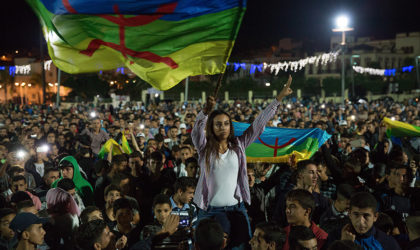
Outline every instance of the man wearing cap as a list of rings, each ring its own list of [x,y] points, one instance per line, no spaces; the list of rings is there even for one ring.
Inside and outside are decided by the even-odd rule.
[[[189,134],[187,132],[187,127],[185,123],[181,123],[179,128],[180,130],[179,138],[181,135],[185,135]]]
[[[10,222],[10,228],[16,233],[18,238],[18,242],[16,250],[35,250],[37,247],[37,245],[41,245],[44,241],[45,232],[42,226],[48,220],[44,218],[40,218],[35,215],[31,213],[20,213]]]

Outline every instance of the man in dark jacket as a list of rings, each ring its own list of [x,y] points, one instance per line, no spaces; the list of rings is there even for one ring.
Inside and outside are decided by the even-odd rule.
[[[395,239],[376,228],[373,223],[378,219],[377,202],[374,196],[367,192],[359,192],[352,196],[350,203],[350,211],[349,216],[351,223],[344,226],[341,230],[337,230],[328,235],[328,243],[332,243],[336,240],[350,240],[360,245],[363,249],[376,250],[396,250],[401,249]]]
[[[342,228],[345,224],[349,223],[348,212],[351,197],[356,190],[350,185],[346,183],[339,185],[335,195],[334,200],[327,210],[321,215],[320,222],[320,227],[328,233],[330,233],[334,231]]]
[[[265,200],[266,194],[280,182],[280,177],[284,170],[279,170],[274,173],[266,180],[259,183],[255,183],[255,172],[254,165],[248,164],[247,168],[247,172],[250,191],[251,197],[251,205],[247,205],[248,214],[251,220],[251,227],[253,230],[258,223],[266,221],[266,216],[268,205]]]

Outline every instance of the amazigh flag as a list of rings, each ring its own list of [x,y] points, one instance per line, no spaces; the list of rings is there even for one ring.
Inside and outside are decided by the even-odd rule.
[[[130,147],[128,142],[124,133],[122,133],[121,144],[122,150],[125,152],[123,153],[130,154],[132,153],[132,151]]]
[[[332,136],[326,132],[318,128],[312,129],[294,129],[286,128],[266,127],[264,131],[246,150],[247,162],[253,163],[254,162],[265,162],[274,163],[287,162],[291,155],[295,155],[297,161],[308,159]],[[233,124],[235,136],[240,136],[251,124],[234,122]]]
[[[113,139],[109,139],[102,147],[100,150],[100,152],[98,154],[98,158],[102,159],[106,156],[104,155],[107,154],[111,151],[111,147],[113,144],[112,151],[112,156],[124,153],[122,152],[120,147],[118,143]]]
[[[388,137],[420,137],[420,127],[416,126],[406,123],[389,119],[385,117],[383,120],[387,127],[386,133]]]
[[[172,87],[188,76],[199,75],[215,74],[224,72],[246,7],[246,0],[100,0],[27,0],[40,19],[48,48],[49,54],[55,65],[62,70],[69,73],[82,73],[126,67],[157,89],[166,90]]]

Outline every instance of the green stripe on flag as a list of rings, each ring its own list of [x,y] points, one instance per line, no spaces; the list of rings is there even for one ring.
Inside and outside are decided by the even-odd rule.
[[[123,26],[123,32],[119,25],[97,15],[84,15],[80,14],[56,15],[49,12],[39,0],[27,0],[39,17],[40,17],[50,56],[57,67],[69,73],[76,73],[97,72],[101,70],[109,70],[125,66],[158,89],[166,90],[172,87],[188,76],[204,74],[215,74],[224,72],[226,64],[232,49],[245,9],[238,7],[210,14],[202,15],[178,21],[156,20],[148,24],[135,26]],[[153,61],[146,57],[140,56],[143,52],[152,54],[171,62]],[[89,45],[91,53],[81,53],[86,51]],[[134,15],[124,15],[124,18],[130,18]],[[98,42],[96,47],[92,45],[92,41]],[[106,15],[117,17],[119,15]]]
[[[250,157],[251,162],[256,162],[261,161],[261,158],[267,158],[265,159],[274,158],[269,162],[284,162],[285,156],[289,156],[293,153],[300,153],[305,156],[305,159],[309,159],[319,148],[318,138],[309,137],[304,141],[297,145],[289,145],[283,148],[277,150],[276,156],[274,156],[274,149],[266,147],[262,144],[258,143],[253,143],[249,145],[245,152],[247,157]],[[305,160],[301,159],[297,158],[297,160]]]

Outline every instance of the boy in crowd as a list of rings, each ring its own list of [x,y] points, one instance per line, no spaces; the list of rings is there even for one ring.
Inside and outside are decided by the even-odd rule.
[[[319,223],[320,218],[322,213],[329,207],[329,203],[328,199],[321,195],[320,193],[316,192],[316,187],[318,184],[318,177],[317,166],[315,162],[311,160],[304,160],[297,163],[297,168],[294,174],[296,178],[296,182],[295,189],[300,189],[308,191],[312,195],[315,202],[315,207],[311,211],[311,218],[315,223]],[[281,225],[287,225],[286,220],[286,216],[284,213],[286,205],[285,198],[284,199],[285,192],[281,192],[278,201],[276,209],[277,212],[274,214],[273,218],[281,223]]]
[[[252,250],[278,250],[283,249],[283,246],[286,240],[286,235],[284,231],[281,227],[274,223],[268,222],[262,222],[257,225],[254,234],[249,243],[250,243]]]
[[[376,228],[374,224],[378,217],[378,206],[377,201],[373,195],[367,192],[359,192],[352,196],[350,203],[350,209],[349,213],[350,223],[346,225],[340,230],[335,231],[329,235],[328,240],[329,243],[335,240],[349,240],[354,242],[361,246],[364,249],[371,249],[396,250],[401,249],[395,239]]]
[[[176,180],[174,186],[175,194],[171,197],[170,197],[172,212],[176,214],[181,217],[181,220],[184,219],[186,224],[183,226],[195,226],[197,219],[197,215],[198,211],[196,206],[191,203],[195,192],[196,182],[194,178],[188,177],[181,177]]]
[[[44,175],[42,178],[43,181],[41,185],[34,190],[37,196],[39,197],[42,204],[46,204],[46,195],[52,184],[58,179],[59,179],[60,175],[59,169],[51,167],[45,168]]]
[[[173,235],[178,227],[178,226],[173,230],[168,230],[164,225],[170,221],[177,220],[179,226],[179,216],[177,215],[171,214],[172,211],[170,198],[164,194],[158,194],[153,201],[153,212],[155,217],[155,221],[153,224],[147,225],[144,227],[140,235],[140,239],[144,241],[148,240],[153,239],[153,243],[152,243],[154,247],[177,247],[181,242],[177,241],[177,237],[173,237]]]
[[[197,158],[193,157],[189,157],[185,162],[186,167],[185,169],[187,173],[187,177],[196,178],[197,178],[199,170],[198,162]]]
[[[349,222],[348,216],[348,212],[350,203],[350,199],[353,194],[355,190],[351,185],[347,184],[342,184],[338,186],[338,187],[333,201],[329,208],[321,215],[320,222],[320,227],[328,233],[340,229]]]
[[[36,250],[38,245],[42,245],[44,241],[45,232],[42,225],[46,222],[46,219],[41,218],[31,213],[18,213],[15,217],[10,223],[10,227],[17,235],[18,241],[17,245],[16,250]]]
[[[81,225],[76,235],[76,241],[80,249],[85,250],[90,250],[113,249],[122,249],[125,247],[127,240],[125,236],[122,237],[115,242],[113,233],[111,231],[103,220],[93,220]]]
[[[122,198],[121,191],[119,187],[115,185],[111,184],[105,188],[104,196],[105,202],[105,207],[102,211],[103,216],[104,220],[111,229],[115,226],[116,222],[115,221],[115,216],[113,210],[113,203],[117,200],[121,198]]]
[[[287,235],[288,237],[292,226],[303,226],[311,229],[313,233],[316,237],[318,249],[321,249],[325,243],[327,239],[328,234],[323,230],[316,225],[311,219],[312,214],[315,209],[315,202],[314,198],[310,192],[306,190],[300,189],[294,189],[296,190],[289,191],[286,196],[286,213],[287,221],[289,224],[285,229]],[[289,243],[287,239],[283,249],[285,250],[289,249]]]
[[[81,224],[84,224],[90,221],[97,220],[103,220],[103,216],[101,211],[98,207],[94,206],[88,206],[81,212],[80,216],[80,220]]]
[[[310,228],[303,226],[293,226],[291,229],[288,239],[290,244],[290,250],[317,250],[318,248],[317,244],[317,240],[314,234]]]
[[[4,193],[2,194],[7,194],[6,199],[10,201],[10,200],[14,194],[20,191],[24,192],[28,194],[32,200],[37,210],[40,210],[42,205],[40,199],[35,195],[34,195],[28,191],[27,190],[27,184],[26,179],[24,176],[20,175],[15,175],[12,179],[10,189]]]
[[[224,232],[222,227],[216,220],[207,218],[202,220],[198,224],[197,228],[194,235],[195,241],[195,249],[200,250],[220,250],[225,248],[226,244],[226,240],[224,237]]]
[[[141,228],[132,224],[133,218],[133,209],[128,199],[124,198],[120,198],[113,203],[113,212],[115,216],[116,221],[116,225],[112,229],[112,231],[117,238],[124,236],[127,238],[127,242],[126,247],[129,248],[137,242],[140,236]]]

